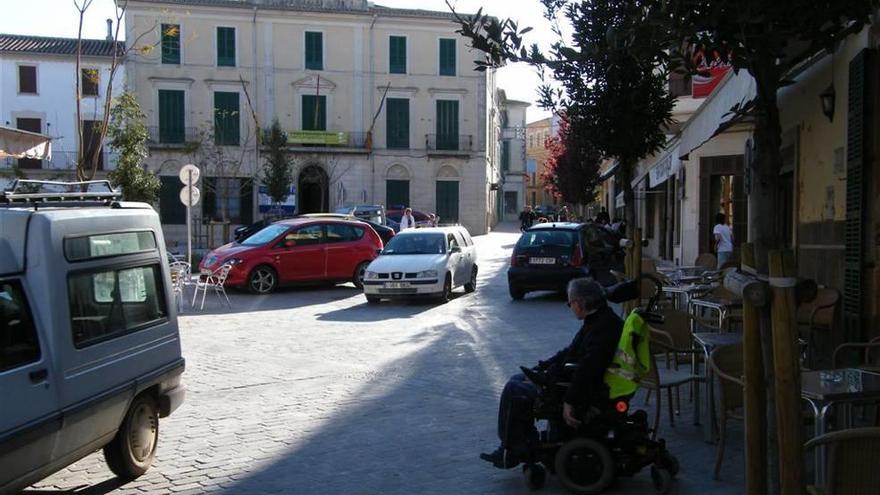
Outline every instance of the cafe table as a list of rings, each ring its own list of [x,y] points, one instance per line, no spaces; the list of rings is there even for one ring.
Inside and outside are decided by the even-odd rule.
[[[693,334],[694,343],[703,351],[705,367],[705,410],[707,414],[707,418],[703,423],[704,440],[709,443],[715,443],[716,433],[714,389],[714,375],[708,363],[711,352],[719,346],[739,344],[744,340],[741,333],[698,332]],[[692,359],[692,373],[697,376],[697,359]],[[699,402],[695,397],[695,417],[699,417]]]
[[[801,376],[801,398],[809,404],[814,417],[814,433],[817,438],[827,431],[827,414],[835,405],[844,405],[848,408],[852,405],[858,403],[873,403],[880,402],[880,373],[856,368],[846,368],[842,369],[802,371]],[[825,453],[824,447],[820,446],[815,448],[815,477],[817,486],[822,486],[824,479]],[[850,427],[850,414],[844,414],[845,426]]]
[[[718,329],[725,329],[724,325],[733,310],[742,308],[742,298],[736,298],[720,297],[712,294],[706,294],[699,297],[690,299],[689,304],[689,309],[692,314],[696,314],[695,311],[701,309],[709,309],[718,312]]]

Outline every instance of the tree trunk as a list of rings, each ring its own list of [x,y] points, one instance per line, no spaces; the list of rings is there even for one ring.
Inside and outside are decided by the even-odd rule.
[[[754,163],[746,164],[751,181],[748,199],[749,241],[754,244],[756,268],[759,273],[767,274],[769,250],[778,247],[779,239],[776,229],[776,216],[768,213],[777,211],[777,196],[781,163],[781,131],[777,98],[780,76],[774,57],[768,54],[750,72],[755,79],[757,88],[754,137],[755,143]],[[767,390],[768,482],[768,494],[779,494],[779,465],[777,437],[776,398],[774,384],[774,363],[772,351],[772,334],[770,328],[769,315],[765,314],[762,319],[761,334]]]
[[[641,239],[633,239],[636,227],[635,210],[635,201],[634,192],[632,186],[632,171],[636,164],[628,161],[621,160],[618,174],[616,178],[616,182],[622,189],[625,204],[624,209],[624,219],[626,223],[626,236],[636,242],[641,242]]]

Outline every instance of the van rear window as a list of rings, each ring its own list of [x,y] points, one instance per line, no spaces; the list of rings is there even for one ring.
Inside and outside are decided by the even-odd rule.
[[[99,234],[65,239],[64,243],[65,255],[68,260],[72,262],[97,258],[147,252],[156,250],[157,246],[154,234],[150,231],[142,231],[138,232],[130,232]]]
[[[524,232],[517,244],[521,247],[551,246],[564,247],[574,246],[577,241],[577,236],[576,232],[568,230],[550,230],[552,229],[543,230],[543,229]]]

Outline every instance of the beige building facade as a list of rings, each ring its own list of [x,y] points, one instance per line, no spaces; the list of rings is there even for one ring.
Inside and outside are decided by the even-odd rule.
[[[487,151],[497,147],[495,134],[487,132],[487,123],[493,114],[494,73],[472,71],[473,56],[456,33],[449,13],[379,7],[363,0],[266,2],[209,0],[137,0],[130,3],[126,16],[127,40],[145,46],[127,61],[128,87],[136,93],[149,118],[152,144],[149,166],[163,177],[160,211],[171,233],[186,221],[175,197],[180,186],[176,171],[187,162],[200,166],[205,177],[199,220],[248,223],[269,210],[302,213],[333,210],[358,204],[382,204],[438,213],[442,223],[460,223],[478,235],[492,226],[496,192],[489,187],[498,166]],[[257,128],[268,128],[276,118],[288,136],[287,152],[293,163],[294,179],[286,206],[272,205],[260,191],[258,175],[268,150],[256,144]]]

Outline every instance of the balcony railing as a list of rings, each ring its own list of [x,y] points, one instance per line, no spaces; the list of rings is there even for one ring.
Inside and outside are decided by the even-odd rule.
[[[53,151],[51,160],[16,159],[10,158],[3,159],[3,166],[7,168],[18,167],[25,173],[29,170],[75,170],[79,156],[77,152],[73,151]],[[119,154],[105,150],[101,151],[101,156],[98,163],[98,170],[111,170],[115,168]]]
[[[193,127],[177,127],[167,128],[156,126],[148,127],[149,140],[148,144],[152,146],[162,146],[173,147],[182,146],[188,143],[200,142],[201,138],[199,128]]]
[[[430,152],[436,152],[440,153],[445,152],[462,152],[466,153],[474,150],[473,143],[473,135],[448,135],[428,134],[426,137],[426,149]]]

